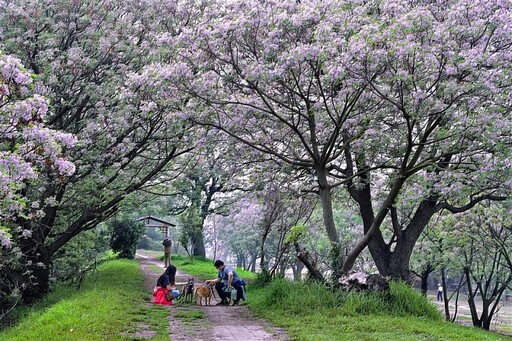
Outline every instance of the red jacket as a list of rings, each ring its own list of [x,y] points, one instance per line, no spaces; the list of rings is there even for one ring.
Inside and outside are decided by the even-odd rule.
[[[165,296],[169,291],[167,288],[157,287],[155,287],[153,291],[153,303],[157,304],[168,305],[172,305],[172,300],[167,300]]]

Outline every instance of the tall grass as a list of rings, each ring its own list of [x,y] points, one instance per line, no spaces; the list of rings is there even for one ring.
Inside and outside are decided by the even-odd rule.
[[[395,282],[390,283],[390,291],[386,293],[374,294],[358,292],[347,293],[331,289],[322,284],[315,283],[295,282],[279,279],[264,287],[259,287],[249,293],[248,300],[250,309],[258,316],[269,319],[275,324],[285,327],[292,339],[317,341],[324,340],[444,340],[507,340],[500,335],[473,328],[464,327],[443,321],[442,316],[432,303],[406,284]]]
[[[29,307],[20,308],[17,313],[21,317],[18,324],[0,332],[0,340],[112,340],[133,339],[142,324],[145,332],[154,335],[153,340],[168,340],[167,323],[168,310],[162,307],[148,305],[149,295],[143,287],[143,280],[137,261],[117,260],[105,263],[99,266],[97,275],[87,277],[81,290],[63,286],[58,287],[40,302]]]
[[[377,293],[353,292],[342,295],[341,308],[342,313],[348,315],[366,314],[402,316],[411,316],[424,317],[433,320],[441,321],[442,317],[435,305],[423,297],[416,291],[406,284],[402,282],[395,282],[391,281],[389,292]]]
[[[322,284],[317,283],[293,282],[283,279],[273,280],[266,288],[262,290],[262,294],[257,301],[250,305],[256,310],[266,310],[270,308],[288,311],[292,313],[302,313],[306,308],[308,312],[317,311],[325,311],[331,309],[337,309],[340,314],[350,316],[363,314],[405,316],[417,316],[424,317],[434,320],[442,320],[441,316],[434,305],[414,290],[405,284],[397,282],[391,282],[389,292],[379,293],[353,292],[348,293],[337,290],[333,290]]]

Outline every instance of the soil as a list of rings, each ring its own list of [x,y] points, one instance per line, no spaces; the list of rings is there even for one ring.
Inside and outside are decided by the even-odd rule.
[[[291,340],[283,329],[273,326],[267,321],[256,318],[252,315],[247,306],[242,305],[236,306],[214,306],[219,301],[212,297],[211,306],[200,306],[186,301],[182,298],[174,301],[174,305],[169,306],[169,330],[170,338],[174,341],[199,341],[222,340],[230,341],[234,340],[251,341]],[[156,259],[137,254],[145,281],[145,287],[151,292],[160,274],[151,269],[150,265],[160,266],[164,272],[164,264]],[[188,278],[192,276],[177,270],[176,277],[176,283],[187,282]],[[144,326],[140,325],[137,337],[149,339],[153,336],[150,332],[144,330]],[[195,283],[199,282],[199,279],[195,278]]]

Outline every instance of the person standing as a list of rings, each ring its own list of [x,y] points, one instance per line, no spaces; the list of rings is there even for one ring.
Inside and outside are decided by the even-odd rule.
[[[437,296],[437,301],[443,301],[443,287],[441,283],[438,283]]]
[[[206,281],[206,285],[211,285],[215,284],[216,291],[217,291],[221,300],[217,305],[228,305],[229,303],[228,298],[232,289],[235,289],[237,292],[237,298],[233,301],[233,305],[238,305],[241,298],[243,298],[243,282],[235,270],[230,267],[226,266],[223,261],[217,259],[214,263],[215,268],[218,270],[218,275],[216,279]]]
[[[164,261],[165,267],[167,267],[171,265],[171,250],[172,242],[170,239],[166,238],[163,242],[164,248]]]

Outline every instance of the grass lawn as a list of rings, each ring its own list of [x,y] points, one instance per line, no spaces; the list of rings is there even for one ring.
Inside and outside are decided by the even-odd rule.
[[[182,256],[183,255],[172,255],[172,263],[177,267],[179,271],[198,277],[202,280],[213,279],[217,277],[217,271],[213,265],[213,260],[202,258]],[[245,280],[250,282],[256,278],[256,274],[239,268],[236,268],[237,273]]]
[[[248,284],[248,306],[256,315],[271,321],[276,325],[284,327],[294,340],[309,340],[313,341],[328,340],[381,340],[385,341],[404,340],[510,340],[509,338],[493,333],[470,327],[465,327],[452,323],[445,322],[435,306],[416,291],[403,284],[397,283],[392,286],[392,294],[386,298],[355,294],[334,293],[323,286],[283,281],[276,281],[265,287]],[[216,272],[212,260],[173,255],[173,264],[180,270],[203,279],[215,278]],[[256,279],[256,274],[237,269],[242,278],[251,283]]]
[[[356,293],[334,293],[322,285],[299,283],[293,283],[286,281],[276,281],[263,288],[257,288],[248,294],[249,305],[255,314],[285,328],[293,339],[317,341],[322,340],[380,340],[384,341],[405,340],[510,340],[510,338],[475,328],[462,326],[444,321],[434,305],[414,290],[401,283],[392,283],[390,293],[381,295],[371,295]]]
[[[149,335],[154,335],[152,340],[169,340],[167,325],[168,310],[163,307],[147,304],[150,300],[150,295],[143,287],[143,279],[137,261],[117,260],[102,264],[98,269],[98,273],[86,279],[82,289],[78,290],[68,287],[60,286],[35,305],[18,309],[16,313],[19,318],[18,324],[0,332],[0,340],[117,340],[136,339],[136,331],[144,330]]]
[[[493,333],[470,327],[465,327],[452,323],[445,322],[435,306],[417,292],[405,285],[397,283],[392,286],[392,294],[387,298],[356,294],[334,293],[321,285],[308,285],[302,282],[276,281],[265,287],[259,287],[250,284],[258,277],[254,274],[240,269],[236,270],[248,283],[248,306],[255,315],[272,321],[275,325],[284,327],[294,340],[309,340],[313,341],[328,340],[381,340],[385,341],[404,340],[489,340],[510,340],[509,338]],[[212,260],[173,255],[172,262],[179,270],[203,279],[215,278],[216,272]]]

